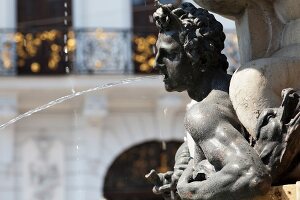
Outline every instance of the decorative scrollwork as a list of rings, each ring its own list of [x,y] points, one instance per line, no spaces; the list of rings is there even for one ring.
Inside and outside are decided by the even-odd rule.
[[[85,32],[78,31],[76,35],[76,39],[77,43],[75,58],[75,69],[77,73],[83,74],[116,73],[122,74],[129,71],[130,63],[130,36],[129,32],[108,32],[101,30],[97,29],[96,31],[83,31]]]

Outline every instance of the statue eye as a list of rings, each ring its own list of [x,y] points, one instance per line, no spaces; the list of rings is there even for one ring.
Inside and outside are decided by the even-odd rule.
[[[175,59],[176,57],[177,59],[178,53],[179,52],[172,52],[170,53],[169,53],[167,57],[171,60]]]

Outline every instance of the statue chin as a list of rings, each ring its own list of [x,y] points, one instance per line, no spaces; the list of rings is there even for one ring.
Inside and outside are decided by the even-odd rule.
[[[175,91],[177,90],[173,87],[175,86],[173,86],[169,83],[166,83],[165,81],[165,87],[166,91],[171,92]]]
[[[181,92],[187,89],[183,86],[180,86],[179,84],[175,82],[175,83],[170,81],[169,79],[165,80],[164,79],[165,87],[166,91],[171,92],[178,91],[176,92]]]
[[[178,92],[182,92],[186,89],[182,88],[175,88],[170,86],[166,84],[165,83],[165,87],[166,91],[171,92],[177,91]]]

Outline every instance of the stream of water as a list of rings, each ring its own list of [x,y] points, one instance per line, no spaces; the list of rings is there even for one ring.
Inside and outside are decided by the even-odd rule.
[[[58,104],[59,104],[75,97],[78,96],[91,92],[105,89],[109,88],[126,84],[128,84],[146,79],[157,79],[160,77],[158,76],[145,76],[143,77],[139,77],[131,78],[114,82],[109,83],[99,86],[82,91],[72,93],[68,95],[61,97],[46,104],[40,106],[24,113],[16,117],[1,125],[0,124],[0,129],[3,129],[8,126],[18,121],[35,113],[46,109]]]

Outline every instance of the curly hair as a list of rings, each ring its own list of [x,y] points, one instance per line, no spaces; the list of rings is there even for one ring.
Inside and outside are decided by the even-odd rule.
[[[206,10],[201,8],[196,8],[192,3],[185,3],[181,4],[181,8],[176,8],[171,4],[167,4],[163,5],[157,2],[158,8],[153,15],[157,27],[159,28],[160,32],[165,32],[173,30],[177,30],[179,33],[179,38],[180,42],[183,46],[187,56],[191,61],[193,68],[197,68],[201,67],[200,71],[206,71],[210,67],[218,67],[226,72],[228,65],[227,59],[225,55],[220,52],[224,49],[224,44],[225,36],[222,24],[215,19],[215,17]]]

